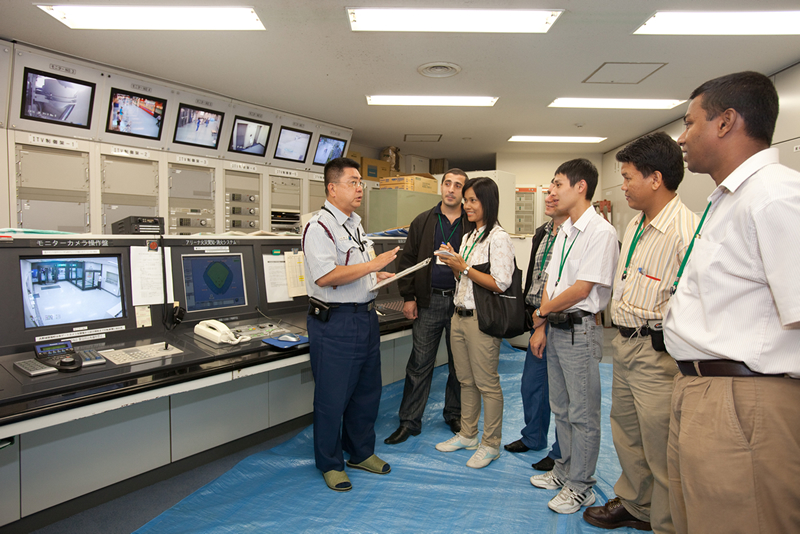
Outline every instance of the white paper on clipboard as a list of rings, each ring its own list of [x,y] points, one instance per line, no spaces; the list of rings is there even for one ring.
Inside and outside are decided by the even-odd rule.
[[[372,287],[370,291],[373,291],[381,288],[389,284],[398,280],[403,277],[420,269],[426,266],[431,262],[431,258],[426,258],[426,259],[413,266],[398,273],[394,276],[383,280]]]

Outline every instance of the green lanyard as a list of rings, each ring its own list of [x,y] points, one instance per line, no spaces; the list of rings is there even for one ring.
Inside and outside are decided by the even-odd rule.
[[[577,239],[578,235],[577,234],[575,238],[569,248],[565,257],[564,250],[566,247],[567,236],[565,235],[564,247],[562,247],[561,261],[559,269],[559,275],[557,280],[555,284],[556,286],[560,282],[564,265],[567,258],[568,258],[569,254]]]
[[[674,295],[677,289],[678,284],[682,276],[683,272],[693,248],[693,245],[696,238],[700,236],[700,233],[712,202],[709,202],[700,221],[684,258],[681,264],[675,281],[671,290],[671,294]]]
[[[485,228],[477,237],[470,248],[466,255],[464,259],[465,263],[467,262],[470,255],[475,246],[480,239],[483,235],[485,231]]]
[[[548,234],[548,240],[546,244],[540,265],[538,279],[541,279],[541,273],[543,272],[545,263],[547,260],[548,255],[552,247],[556,240],[557,235],[550,235],[550,231]]]
[[[626,280],[629,266],[636,246],[640,238],[643,233],[643,225],[645,218],[644,212],[642,218],[633,237],[632,242],[630,246],[624,271],[621,277],[622,281]]]
[[[460,217],[453,226],[450,236],[444,241],[443,240],[443,244],[448,244],[450,241],[457,228],[461,221]],[[440,214],[437,214],[439,221],[443,239],[444,239],[444,234],[445,234],[442,223]]]

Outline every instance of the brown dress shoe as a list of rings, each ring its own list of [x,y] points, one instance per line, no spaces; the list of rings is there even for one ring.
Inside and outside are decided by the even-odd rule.
[[[624,527],[631,527],[638,530],[648,531],[652,530],[650,522],[642,521],[637,519],[624,508],[619,498],[614,498],[609,501],[603,506],[588,507],[583,513],[583,517],[586,522],[594,526],[606,529],[614,529]]]

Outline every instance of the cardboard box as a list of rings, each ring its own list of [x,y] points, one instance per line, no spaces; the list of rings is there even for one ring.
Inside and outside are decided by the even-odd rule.
[[[429,174],[419,174],[415,175],[408,175],[392,177],[385,177],[380,180],[380,189],[401,189],[409,191],[421,192],[434,194],[438,194],[438,183],[436,179]]]
[[[360,172],[362,176],[362,179],[377,181],[384,177],[388,177],[390,173],[390,164],[386,161],[368,158],[361,158],[361,168]]]
[[[362,157],[361,153],[355,151],[349,150],[347,153],[346,157],[347,157],[356,161],[360,163]]]

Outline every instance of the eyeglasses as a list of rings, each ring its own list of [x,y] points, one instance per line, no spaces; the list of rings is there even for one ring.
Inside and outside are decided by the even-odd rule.
[[[354,180],[350,181],[339,181],[334,183],[346,184],[350,185],[352,188],[357,189],[362,188],[363,190],[363,181],[359,180]]]

